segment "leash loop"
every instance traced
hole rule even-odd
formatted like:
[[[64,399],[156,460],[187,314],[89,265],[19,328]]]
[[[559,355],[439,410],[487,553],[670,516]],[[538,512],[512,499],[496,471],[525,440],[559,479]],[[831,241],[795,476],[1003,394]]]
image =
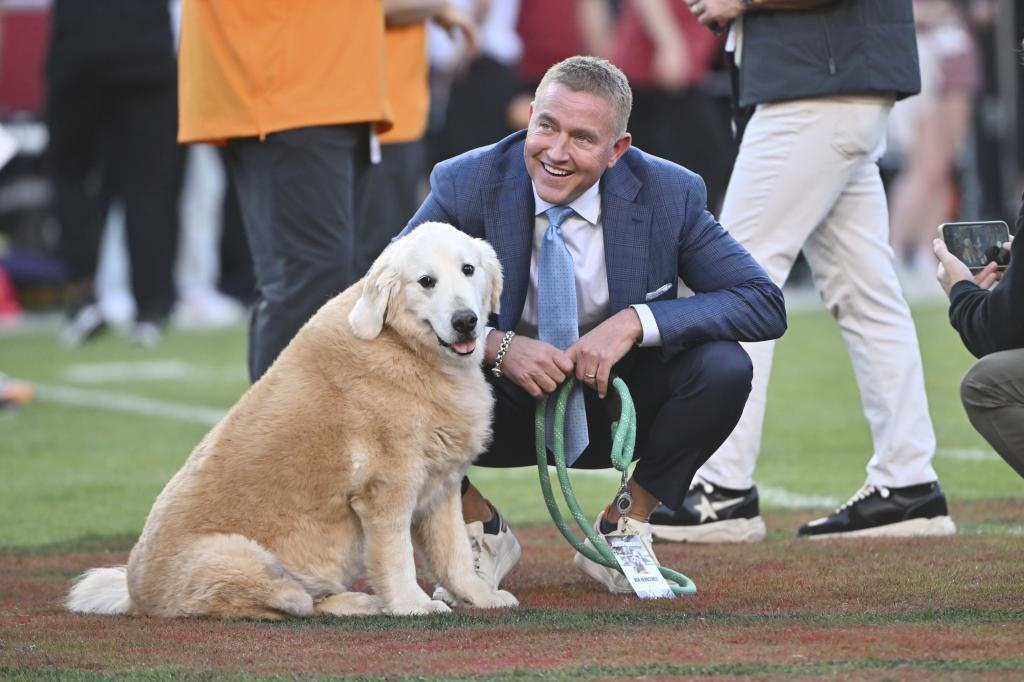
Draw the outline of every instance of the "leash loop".
[[[535,414],[535,444],[540,483],[544,499],[554,523],[569,544],[591,561],[621,571],[612,551],[602,536],[596,533],[577,502],[568,474],[564,452],[564,426],[566,407],[569,395],[576,380],[570,376],[558,391],[554,412],[553,455],[561,491],[564,501],[577,525],[590,542],[589,546],[576,536],[563,516],[556,501],[548,470],[545,415],[548,397],[538,401]],[[635,407],[625,382],[620,377],[613,377],[611,386],[617,392],[621,406],[619,419],[612,423],[611,465],[622,474],[623,483],[615,500],[618,506],[623,495],[628,468],[633,458],[637,429]],[[660,565],[659,570],[669,583],[674,594],[695,594],[696,586],[689,577]]]

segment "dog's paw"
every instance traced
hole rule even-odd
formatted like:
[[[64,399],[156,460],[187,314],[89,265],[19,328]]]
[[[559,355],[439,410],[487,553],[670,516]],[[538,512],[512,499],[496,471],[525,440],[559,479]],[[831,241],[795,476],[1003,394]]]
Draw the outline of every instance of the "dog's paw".
[[[409,604],[399,604],[389,607],[385,607],[384,612],[389,615],[397,616],[418,615],[427,615],[433,613],[450,613],[451,609],[448,605],[441,601],[433,600],[426,600],[428,601]]]
[[[504,590],[491,591],[472,600],[469,605],[476,608],[500,608],[517,607],[519,603],[516,597],[510,593]]]
[[[437,585],[432,595],[432,599],[442,601],[452,608],[454,608],[465,605],[465,602],[461,602],[444,587],[440,585]]]
[[[426,613],[450,613],[451,609],[445,602],[436,600],[430,600],[425,604]]]
[[[361,615],[375,615],[382,612],[382,605],[380,600],[377,596],[356,592],[346,592],[328,596],[317,603],[315,608],[316,612],[340,616]]]

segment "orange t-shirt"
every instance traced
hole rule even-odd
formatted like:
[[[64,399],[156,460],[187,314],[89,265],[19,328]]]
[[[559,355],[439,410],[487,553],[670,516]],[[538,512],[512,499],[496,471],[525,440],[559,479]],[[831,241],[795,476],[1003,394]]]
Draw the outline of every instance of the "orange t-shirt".
[[[426,46],[426,24],[422,22],[405,26],[387,27],[386,40],[388,84],[388,99],[392,108],[394,127],[381,136],[381,142],[388,143],[410,142],[421,138],[426,130],[429,104],[428,65]]]
[[[389,129],[392,117],[387,100],[384,16],[380,0],[185,0],[183,4],[179,61],[179,142],[218,142],[232,137],[262,136],[277,131],[308,126],[366,122],[375,123],[381,132]]]

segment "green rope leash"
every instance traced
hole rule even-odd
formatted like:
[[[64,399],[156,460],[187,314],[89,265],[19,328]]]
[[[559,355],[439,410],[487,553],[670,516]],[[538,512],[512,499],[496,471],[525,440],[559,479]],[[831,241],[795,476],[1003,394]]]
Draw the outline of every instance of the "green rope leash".
[[[579,507],[568,474],[564,453],[564,424],[567,401],[576,379],[570,376],[558,392],[554,413],[554,432],[553,447],[555,464],[562,494],[575,521],[592,545],[587,545],[576,537],[561,513],[555,499],[548,471],[545,421],[547,398],[537,401],[535,424],[535,444],[540,482],[545,502],[553,521],[563,536],[573,547],[587,558],[602,565],[621,571],[612,551],[603,538],[593,530],[591,523]],[[636,415],[634,405],[625,382],[616,376],[612,381],[612,386],[619,395],[621,406],[620,420],[612,423],[612,438],[611,463],[618,471],[625,472],[632,460],[636,436]],[[658,569],[668,581],[674,594],[694,594],[697,588],[689,577],[662,566]]]

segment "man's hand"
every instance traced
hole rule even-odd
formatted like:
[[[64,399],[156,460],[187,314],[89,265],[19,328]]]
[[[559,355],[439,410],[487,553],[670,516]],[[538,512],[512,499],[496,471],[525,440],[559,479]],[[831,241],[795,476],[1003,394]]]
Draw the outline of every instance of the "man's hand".
[[[1003,272],[999,270],[997,262],[989,262],[983,269],[973,276],[974,281],[982,288],[989,289],[1002,279]]]
[[[933,250],[939,261],[937,273],[937,278],[948,297],[953,286],[959,281],[972,280],[979,286],[985,289],[990,288],[1002,279],[1003,272],[999,270],[997,262],[990,262],[980,271],[976,274],[972,274],[967,266],[949,252],[943,240],[938,238],[933,241]],[[1011,250],[1012,242],[1012,236],[1011,241],[1003,243],[1002,248],[1007,251]]]
[[[454,38],[457,31],[461,30],[466,41],[468,55],[475,54],[478,43],[478,28],[472,16],[459,7],[449,2],[431,18],[436,23],[448,33],[450,37]]]
[[[575,366],[575,374],[578,381],[597,389],[600,399],[607,395],[611,368],[643,337],[643,329],[638,315],[634,309],[629,307],[610,317],[579,339],[566,352]]]
[[[686,0],[693,15],[704,25],[715,29],[723,28],[731,21],[743,13],[744,8],[740,0]]]
[[[684,43],[674,42],[660,45],[655,49],[653,65],[655,82],[664,89],[678,89],[684,85],[692,70],[692,66],[689,54]]]
[[[975,280],[967,265],[949,252],[943,240],[936,238],[933,242],[933,250],[939,262],[937,273],[937,278],[948,297],[954,284],[960,281]]]
[[[1003,275],[1003,271],[999,269],[998,263],[993,261],[988,263],[981,271],[974,276],[974,280],[979,286],[985,289],[989,289],[1002,279]],[[1002,247],[1005,251],[1010,252],[1012,245],[1013,236],[1011,236],[1010,241],[1002,243]]]
[[[524,336],[518,335],[512,339],[502,364],[503,374],[526,391],[534,398],[539,399],[554,392],[573,371],[573,363],[567,352],[563,351],[548,343]]]
[[[749,10],[804,10],[813,9],[837,2],[839,0],[754,0],[753,4],[744,3],[739,0],[685,0],[691,11],[701,23],[715,30],[722,29],[732,20]]]

